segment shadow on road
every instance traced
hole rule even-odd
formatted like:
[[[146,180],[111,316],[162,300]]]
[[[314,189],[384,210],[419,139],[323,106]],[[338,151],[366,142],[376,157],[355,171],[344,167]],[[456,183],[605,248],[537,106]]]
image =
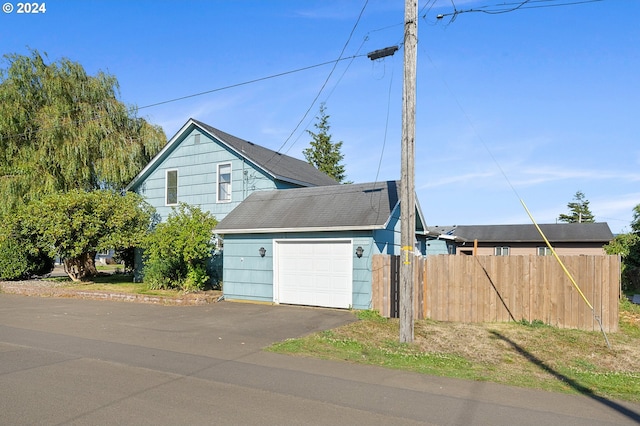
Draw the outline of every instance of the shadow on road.
[[[532,363],[553,376],[572,387],[576,391],[618,412],[627,417],[640,423],[640,414],[604,397],[595,394],[593,390],[587,387],[582,385],[575,380],[560,373],[552,368],[543,361],[535,356],[507,337],[495,331],[490,331],[490,333],[509,344],[519,353]]]

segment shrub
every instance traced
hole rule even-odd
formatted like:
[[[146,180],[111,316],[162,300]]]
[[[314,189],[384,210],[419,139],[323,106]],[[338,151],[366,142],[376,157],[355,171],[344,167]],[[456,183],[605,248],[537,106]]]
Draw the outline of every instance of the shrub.
[[[187,291],[200,290],[205,288],[210,279],[207,270],[207,264],[215,248],[212,238],[217,221],[210,213],[204,212],[199,208],[182,203],[172,211],[166,222],[160,223],[147,237],[144,244],[145,253],[144,280],[150,289],[157,289],[176,288]]]
[[[34,275],[44,275],[51,272],[54,266],[54,260],[40,251],[32,247],[24,241],[20,241],[14,236],[5,236],[0,239],[0,279],[7,280],[17,280],[26,279]]]

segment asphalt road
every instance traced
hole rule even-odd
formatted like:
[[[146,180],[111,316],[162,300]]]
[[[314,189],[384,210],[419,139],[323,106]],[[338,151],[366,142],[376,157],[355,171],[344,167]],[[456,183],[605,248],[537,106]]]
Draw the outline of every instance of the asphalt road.
[[[0,293],[0,425],[213,425],[289,425],[329,424],[334,425],[579,425],[628,425],[640,423],[640,405],[582,396],[555,394],[483,383],[440,378],[367,366],[287,356],[265,352],[260,349],[276,341],[334,327],[353,320],[352,314],[345,311],[223,302],[205,306],[173,307],[116,302],[28,297]]]

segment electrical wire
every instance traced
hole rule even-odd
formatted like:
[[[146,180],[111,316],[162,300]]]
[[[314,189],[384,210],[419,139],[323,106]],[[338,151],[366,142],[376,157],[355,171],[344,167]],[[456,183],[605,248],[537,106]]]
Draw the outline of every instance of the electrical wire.
[[[242,82],[209,90],[191,94],[154,103],[138,107],[128,107],[128,113],[134,113],[142,109],[150,108],[204,95],[234,88],[259,82],[284,76],[291,74],[308,70],[347,60],[353,60],[353,59],[367,56],[364,54],[350,56],[336,59],[329,61],[308,66],[271,75]],[[0,140],[21,138],[28,141],[28,135],[21,133],[4,135],[0,134]],[[55,124],[50,127],[41,127],[29,132],[29,136],[33,136],[43,130],[55,127]],[[90,119],[75,122],[74,124],[83,124],[94,120],[98,120],[101,116],[96,116]]]
[[[287,138],[276,152],[276,153],[280,153],[283,148],[289,141],[293,135],[298,129],[309,113],[319,98],[320,96],[334,72],[346,49],[349,44],[356,29],[365,10],[369,0],[365,0],[365,2],[355,23],[352,29],[346,42],[343,47],[339,56],[317,94],[306,111],[293,130]]]
[[[145,109],[179,101],[221,91],[259,82],[280,77],[287,75],[320,67],[331,64],[336,64],[342,61],[364,56],[366,55],[354,55],[347,57],[342,57],[329,61],[279,73],[238,83],[213,89],[196,93],[158,102],[140,107],[134,108],[137,110]]]
[[[600,318],[597,314],[593,306],[588,300],[578,285],[575,280],[553,248],[551,244],[542,230],[538,225],[533,216],[527,207],[523,199],[513,185],[504,170],[475,127],[466,111],[462,106],[442,75],[443,74],[439,73],[443,81],[445,86],[462,112],[471,128],[486,151],[521,204],[538,232],[541,236],[565,274],[591,311],[593,317],[599,325],[601,331],[604,337],[608,348],[612,349],[609,340],[605,332]],[[429,60],[436,70],[438,69],[431,57],[427,54]]]
[[[331,96],[342,80],[353,63],[353,62],[361,50],[365,43],[369,40],[368,35],[365,35],[361,44],[354,55],[356,55],[351,57],[351,61],[347,65],[338,80],[333,87],[323,102],[326,102]],[[293,146],[297,143],[304,133],[305,130],[306,132],[314,119],[310,119],[307,123],[304,129],[284,153],[287,154]]]
[[[387,140],[390,113],[391,105],[391,98],[393,82],[393,66],[392,70],[389,86],[387,101],[387,109],[383,142],[377,169],[372,189],[374,189],[377,185],[382,163]],[[380,212],[380,204],[383,200],[379,199],[379,204],[377,209],[374,207],[372,202],[373,198],[373,192],[370,198],[370,203],[372,210],[379,214]]]
[[[576,5],[604,1],[602,0],[576,0],[572,1],[562,0],[525,0],[515,3],[503,3],[499,4],[482,6],[478,8],[474,8],[463,10],[457,10],[454,3],[454,11],[450,13],[442,14],[437,15],[437,19],[441,19],[445,17],[451,16],[449,24],[453,22],[460,14],[473,12],[489,14],[493,15],[507,13],[519,10],[566,6]],[[425,13],[421,18],[426,19],[427,13]],[[548,3],[546,4],[534,4],[532,3]],[[503,8],[506,6],[511,6],[507,8]]]

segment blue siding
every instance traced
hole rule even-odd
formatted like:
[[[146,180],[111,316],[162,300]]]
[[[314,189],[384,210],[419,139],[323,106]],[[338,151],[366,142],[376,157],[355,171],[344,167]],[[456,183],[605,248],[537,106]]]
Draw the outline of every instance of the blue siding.
[[[273,302],[273,239],[351,239],[353,243],[353,263],[352,306],[356,309],[369,309],[371,305],[371,281],[372,255],[379,253],[373,241],[373,234],[369,231],[353,232],[284,233],[235,235],[226,235],[224,241],[224,258],[223,289],[225,297],[230,300],[251,300],[267,302]],[[358,246],[365,250],[361,259],[356,256],[355,251]],[[261,259],[258,249],[263,246],[267,251],[265,257]]]
[[[251,300],[267,302],[273,302],[273,263],[272,238],[268,235],[227,235],[224,240],[223,290],[225,298],[232,300]],[[259,252],[260,247],[266,248],[266,254],[264,258],[260,257]]]
[[[285,184],[278,185],[274,182],[273,178],[251,163],[238,156],[235,152],[229,150],[223,145],[194,129],[185,133],[182,139],[171,152],[167,153],[157,166],[135,190],[142,195],[155,208],[161,219],[165,219],[171,211],[171,206],[166,206],[165,199],[165,178],[167,170],[178,170],[178,201],[200,206],[204,210],[211,212],[218,220],[222,219],[251,193],[255,191],[288,188]],[[231,191],[232,190],[231,202],[217,202],[217,166],[224,163],[231,163],[232,171]],[[195,144],[193,134],[200,134],[200,143]]]

